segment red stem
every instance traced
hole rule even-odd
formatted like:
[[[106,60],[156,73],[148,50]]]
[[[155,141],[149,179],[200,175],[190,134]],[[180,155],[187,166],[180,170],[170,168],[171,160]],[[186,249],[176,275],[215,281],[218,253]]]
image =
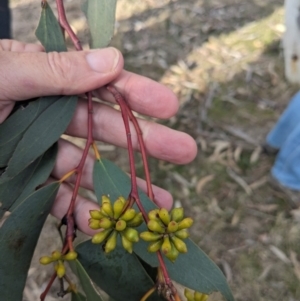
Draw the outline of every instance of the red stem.
[[[163,257],[160,251],[158,251],[157,253],[156,251],[158,259],[160,266],[161,269],[165,280],[165,282],[167,285],[168,286],[172,286],[172,282],[169,276],[166,266],[164,262]]]
[[[94,142],[92,134],[93,124],[93,107],[92,96],[91,92],[87,92],[86,94],[88,101],[87,110],[88,108],[88,128],[87,139],[85,147],[80,161],[78,165],[74,171],[77,175],[71,200],[68,210],[65,216],[66,217],[67,225],[65,240],[64,245],[62,249],[62,254],[66,254],[69,250],[73,251],[73,243],[75,231],[74,209],[77,196],[80,185],[82,175],[85,162],[89,152],[90,147]],[[80,42],[75,33],[74,33],[67,20],[63,3],[63,0],[56,0],[56,2],[58,13],[58,20],[62,28],[67,32],[71,39],[77,51],[81,51],[82,47]],[[45,290],[41,296],[41,300],[43,301],[45,298],[56,277],[56,272],[50,280]]]
[[[82,50],[82,48],[81,43],[76,35],[73,31],[67,20],[64,7],[63,0],[56,0],[57,9],[58,13],[58,19],[59,23],[63,29],[67,32],[75,47],[77,51]]]
[[[49,282],[46,288],[42,294],[40,296],[40,300],[43,301],[44,301],[53,283],[57,276],[57,274],[55,273],[53,273]]]
[[[139,209],[142,213],[147,224],[148,220],[148,216],[144,209],[139,197],[137,187],[136,178],[136,174],[134,162],[134,155],[131,137],[131,133],[128,119],[129,117],[133,123],[134,119],[137,125],[138,125],[137,121],[130,110],[121,94],[113,86],[107,85],[107,89],[114,97],[116,101],[120,106],[123,120],[127,137],[128,149],[130,165],[131,180],[132,186],[131,190],[130,195],[136,203]],[[172,282],[170,278],[165,264],[162,255],[159,250],[157,253],[159,263],[167,286],[172,287]],[[146,155],[142,160],[145,166]],[[139,132],[142,133],[139,127],[138,126]],[[143,148],[145,155],[145,148]],[[134,129],[137,129],[136,125]],[[144,145],[143,141],[141,144]],[[147,168],[148,172],[149,174],[149,170]],[[151,182],[150,185],[151,187]]]
[[[125,101],[121,94],[112,86],[108,85],[107,89],[114,97],[117,103],[120,105],[121,111],[122,116],[124,123],[127,139],[128,150],[130,167],[131,180],[131,184],[130,201],[129,206],[132,206],[135,201],[139,209],[142,214],[145,221],[148,222],[148,216],[140,200],[138,192],[138,188],[136,178],[136,173],[134,159],[134,153],[131,136],[131,132],[129,124],[129,119],[128,112]]]
[[[147,158],[147,154],[145,146],[143,139],[142,132],[138,122],[136,118],[132,112],[127,102],[124,100],[125,105],[127,112],[128,115],[135,128],[137,135],[141,153],[144,167],[145,178],[147,186],[147,194],[149,198],[153,201],[154,201],[154,197],[150,175],[149,167]]]
[[[72,241],[73,241],[75,224],[73,215],[76,198],[77,197],[82,175],[83,168],[90,148],[94,141],[92,135],[93,122],[92,118],[93,112],[92,96],[91,92],[86,93],[88,100],[88,135],[86,144],[83,153],[82,157],[78,165],[75,170],[77,175],[72,196],[69,208],[66,214],[67,224],[66,237],[67,249],[64,245],[63,251],[67,253],[68,249],[73,250],[73,246]],[[74,33],[67,20],[63,3],[63,0],[56,0],[57,7],[58,13],[58,19],[60,24],[66,31],[70,37],[77,51],[83,50],[81,44],[75,33]]]

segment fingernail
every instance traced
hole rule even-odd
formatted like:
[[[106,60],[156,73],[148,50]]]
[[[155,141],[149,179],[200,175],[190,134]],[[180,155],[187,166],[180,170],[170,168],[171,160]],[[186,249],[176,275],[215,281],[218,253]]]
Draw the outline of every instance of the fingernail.
[[[107,48],[93,51],[87,54],[86,59],[87,62],[91,68],[93,70],[100,73],[108,73],[114,70],[118,63],[120,54],[119,53],[115,48],[109,47],[111,48]]]

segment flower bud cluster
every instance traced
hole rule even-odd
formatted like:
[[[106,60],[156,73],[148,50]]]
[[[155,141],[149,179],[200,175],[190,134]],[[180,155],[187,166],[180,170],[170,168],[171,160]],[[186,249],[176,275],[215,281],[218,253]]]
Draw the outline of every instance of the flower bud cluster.
[[[164,208],[160,209],[154,209],[148,213],[149,219],[147,226],[150,231],[142,232],[139,236],[144,240],[150,242],[148,249],[149,252],[156,252],[160,250],[169,260],[173,262],[176,260],[180,253],[186,253],[187,249],[186,244],[182,241],[189,236],[187,229],[193,225],[193,221],[190,217],[184,218],[184,208],[174,208],[170,213]]]
[[[207,294],[203,294],[199,292],[195,291],[194,293],[187,289],[185,289],[184,292],[184,294],[187,299],[187,301],[207,301],[208,297],[208,295]]]
[[[61,278],[65,275],[66,270],[64,265],[64,261],[66,260],[68,261],[75,260],[77,257],[77,253],[74,251],[69,251],[67,254],[63,255],[62,254],[60,251],[56,251],[52,252],[51,256],[44,256],[40,258],[40,263],[44,265],[45,265],[49,264],[53,262],[54,263],[54,268],[56,272],[58,277]]]
[[[89,227],[94,230],[101,229],[103,230],[95,234],[92,238],[92,243],[99,244],[106,240],[104,249],[107,254],[116,248],[118,234],[120,234],[124,249],[131,253],[133,250],[133,243],[137,242],[139,239],[138,231],[133,228],[140,226],[143,221],[142,213],[138,213],[132,208],[127,208],[128,202],[122,197],[120,197],[112,204],[110,200],[107,196],[102,196],[102,205],[99,210],[91,210],[90,212]]]

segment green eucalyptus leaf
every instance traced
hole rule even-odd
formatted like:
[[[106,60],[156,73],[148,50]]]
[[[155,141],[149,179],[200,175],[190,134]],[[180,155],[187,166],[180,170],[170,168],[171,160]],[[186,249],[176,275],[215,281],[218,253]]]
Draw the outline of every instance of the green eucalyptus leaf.
[[[188,249],[188,253],[179,256],[177,260],[173,263],[166,259],[165,262],[171,278],[182,285],[194,290],[207,294],[218,291],[225,297],[227,301],[233,301],[234,298],[227,283],[226,279],[221,271],[201,249],[189,239],[185,240]],[[95,161],[93,176],[94,180],[94,189],[98,200],[100,200],[102,195],[110,195],[112,200],[121,195],[127,197],[131,189],[130,179],[127,174],[122,171],[113,163],[104,159]],[[134,252],[144,261],[151,266],[158,266],[158,262],[155,254],[147,252],[148,243],[141,240],[134,246]],[[140,198],[147,212],[157,207],[144,193],[140,191]],[[142,224],[139,228],[139,232],[146,231],[146,225]]]
[[[54,144],[50,149],[32,163],[14,178],[0,185],[0,200],[1,204],[0,211],[0,219],[6,211],[11,211],[21,202],[33,192],[36,188],[38,186],[44,183],[48,178],[54,166],[57,152],[57,144]]]
[[[0,229],[0,252],[1,256],[0,265],[0,284],[1,300],[8,300],[21,301],[27,275],[33,253],[41,231],[42,227],[51,208],[59,187],[59,183],[55,182],[38,190],[32,194],[21,203],[15,209],[8,217]]]
[[[36,36],[45,48],[47,52],[56,51],[60,52],[67,51],[67,49],[62,31],[60,26],[47,1],[42,9],[39,23],[35,33]]]
[[[1,148],[0,157],[0,167],[6,166],[10,158],[15,150],[16,146],[22,137],[23,134],[31,123],[51,104],[59,97],[43,97],[29,103],[27,106],[23,107],[22,106],[16,111],[0,125],[0,150]]]
[[[71,297],[71,301],[88,301],[88,300],[85,296],[80,293],[78,293],[72,292]]]
[[[69,261],[69,264],[72,270],[75,274],[79,280],[82,288],[86,296],[84,300],[89,301],[101,301],[103,300],[101,296],[92,283],[92,281],[87,273],[81,264],[78,260],[74,260],[76,261]]]
[[[124,196],[126,200],[131,188],[130,185],[130,181],[129,177],[123,176],[122,171],[115,165],[111,162],[104,159],[99,159],[101,160],[96,160],[94,165],[93,172],[93,181],[94,191],[98,201],[101,205],[101,199],[103,195],[109,195],[112,201],[116,200],[120,196]]]
[[[101,245],[92,244],[90,240],[80,244],[75,248],[78,253],[78,259],[92,280],[110,296],[117,301],[129,300],[132,301],[139,301],[147,291],[151,289],[154,285],[153,281],[146,272],[136,256],[134,254],[130,254],[121,247],[119,241],[117,247],[117,248],[110,253],[106,254],[103,250]],[[155,293],[146,301],[161,301],[163,300]]]
[[[115,19],[115,15],[116,7],[117,0],[88,0],[84,3],[82,8],[87,18],[89,26],[91,39],[90,48],[102,48],[107,46],[110,42],[114,34]]]
[[[8,163],[7,169],[0,179],[0,184],[14,177],[27,167],[31,163],[44,153],[50,147],[58,140],[65,130],[70,122],[76,107],[77,101],[77,96],[62,96],[40,114],[38,118],[30,125],[19,142],[12,157]]]

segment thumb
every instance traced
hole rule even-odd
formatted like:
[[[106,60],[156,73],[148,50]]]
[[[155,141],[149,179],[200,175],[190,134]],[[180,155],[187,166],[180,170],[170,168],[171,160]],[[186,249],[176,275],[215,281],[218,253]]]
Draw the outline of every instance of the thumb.
[[[36,53],[22,52],[0,52],[0,92],[1,90],[0,101],[12,101],[23,100],[40,96],[53,95],[64,95],[81,94],[98,88],[108,83],[116,78],[122,70],[123,66],[123,59],[121,54],[116,48],[104,48],[106,49],[75,52],[63,52],[59,53],[55,52],[48,53],[40,52]]]

